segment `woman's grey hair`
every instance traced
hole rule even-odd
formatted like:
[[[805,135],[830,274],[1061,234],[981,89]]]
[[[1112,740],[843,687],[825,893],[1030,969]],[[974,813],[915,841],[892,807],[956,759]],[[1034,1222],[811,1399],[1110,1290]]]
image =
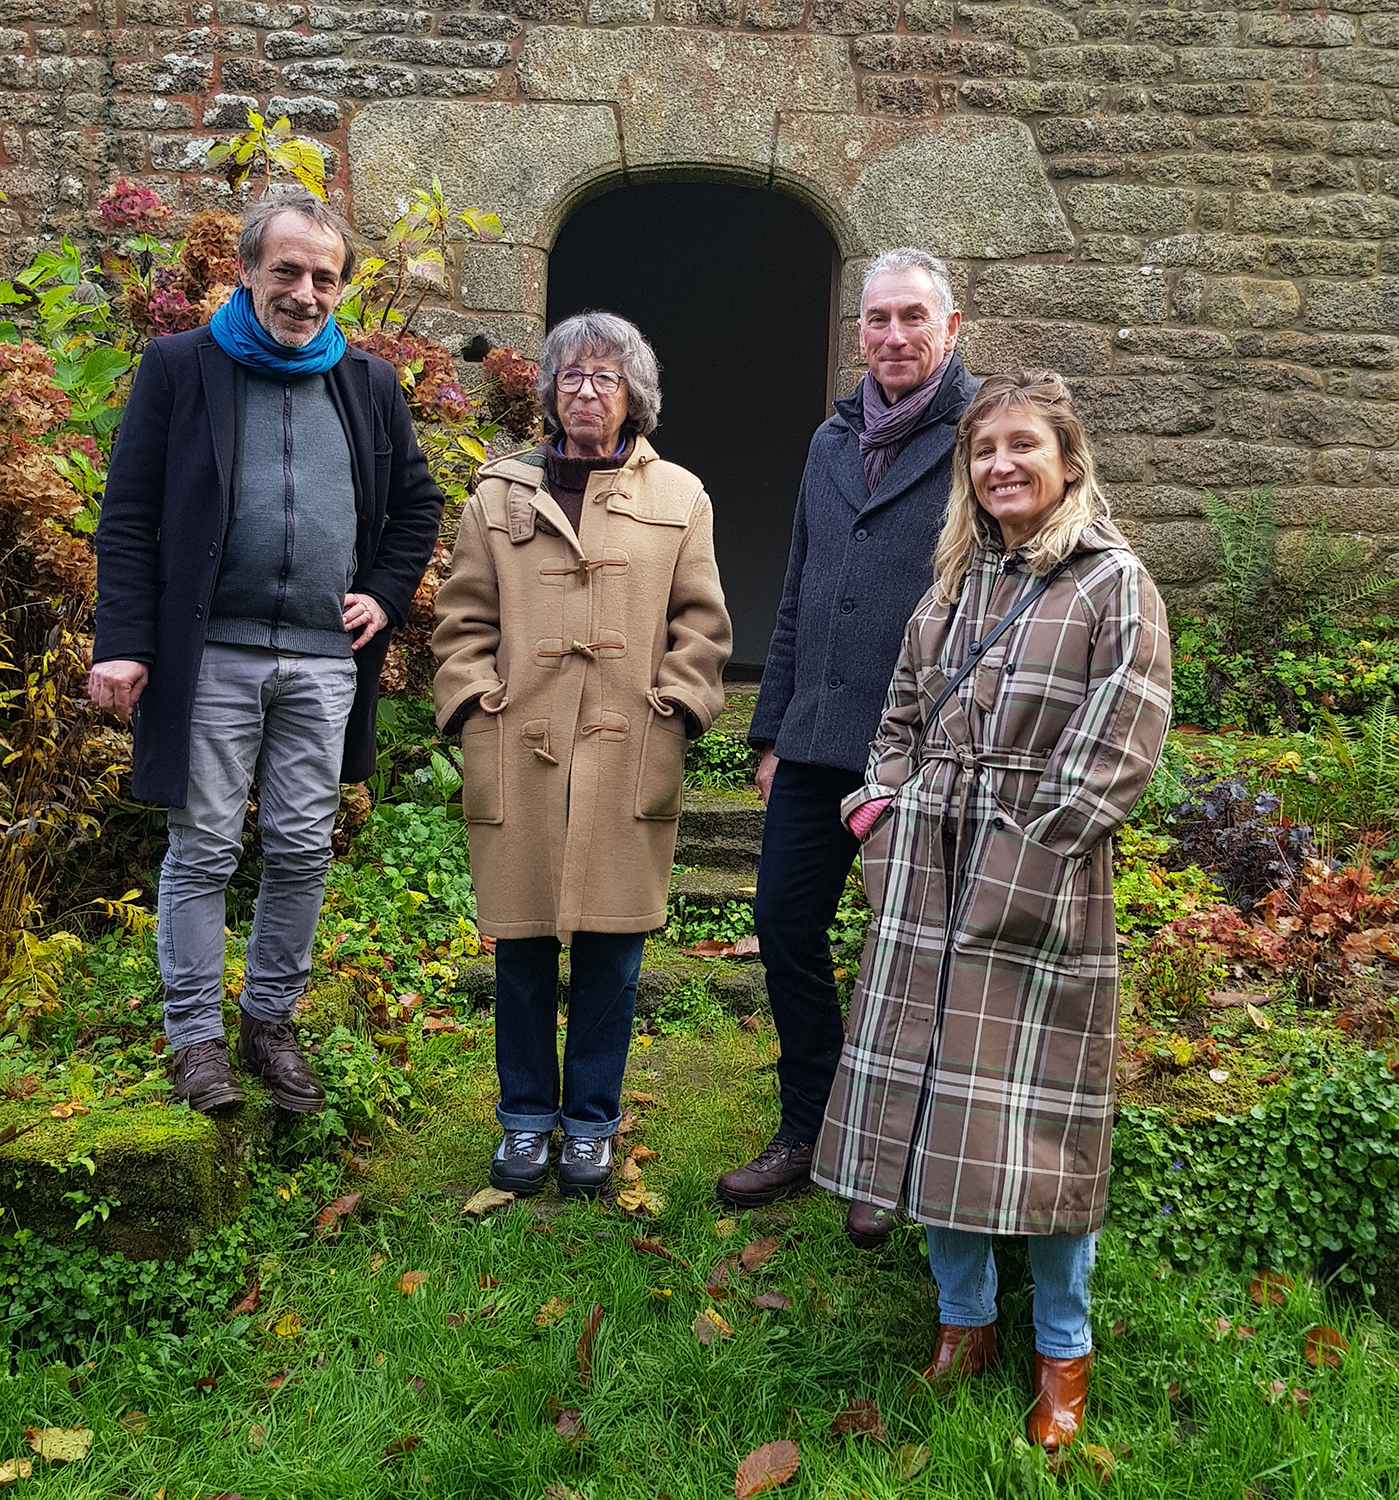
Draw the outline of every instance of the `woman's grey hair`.
[[[627,384],[628,414],[622,431],[648,435],[656,429],[661,403],[658,362],[650,344],[632,322],[611,313],[586,310],[557,324],[547,335],[539,353],[537,387],[548,433],[560,431],[556,397],[556,381],[560,372],[587,356],[612,361]]]
[[[915,247],[902,247],[882,251],[869,262],[864,275],[861,297],[861,314],[872,282],[877,276],[917,269],[926,272],[931,279],[941,305],[942,317],[949,318],[955,309],[954,300],[947,269],[944,263],[929,253]]]
[[[325,229],[333,231],[340,236],[344,249],[341,279],[347,282],[352,272],[356,256],[353,232],[345,219],[320,198],[307,189],[298,188],[257,199],[244,211],[237,249],[238,257],[245,267],[254,268],[260,264],[268,225],[275,217],[284,212],[293,212]]]

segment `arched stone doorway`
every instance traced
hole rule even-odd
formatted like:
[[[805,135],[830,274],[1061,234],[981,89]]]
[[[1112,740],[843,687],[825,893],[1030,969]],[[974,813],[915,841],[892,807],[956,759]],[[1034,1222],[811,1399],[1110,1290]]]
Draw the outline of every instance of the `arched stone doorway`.
[[[782,585],[797,490],[811,433],[827,413],[834,376],[833,306],[839,260],[832,236],[808,210],[791,198],[772,191],[713,182],[663,182],[622,187],[587,202],[566,220],[548,262],[547,324],[589,307],[613,311],[634,321],[652,342],[662,367],[663,410],[654,442],[660,454],[700,475],[714,503],[716,550],[734,627],[736,666],[762,666]]]

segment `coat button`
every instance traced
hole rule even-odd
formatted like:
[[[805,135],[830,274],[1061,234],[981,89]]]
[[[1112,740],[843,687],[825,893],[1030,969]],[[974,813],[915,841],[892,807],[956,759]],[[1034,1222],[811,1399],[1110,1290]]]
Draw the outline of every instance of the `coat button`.
[[[204,614],[204,610],[203,606],[196,606],[195,611],[195,618],[202,620]]]
[[[868,532],[862,528],[856,530],[854,534],[856,540],[862,541],[867,539]]]
[[[847,615],[853,612],[855,608],[855,602],[851,599],[842,600],[840,607],[840,612]]]
[[[211,558],[216,557],[218,550],[217,544],[211,544],[209,551],[209,555]]]
[[[841,685],[841,679],[837,677],[833,677],[828,680],[828,687],[833,690],[838,689]]]
[[[1004,831],[1007,825],[1005,819],[1001,817],[995,817],[993,820],[993,828],[998,831]]]

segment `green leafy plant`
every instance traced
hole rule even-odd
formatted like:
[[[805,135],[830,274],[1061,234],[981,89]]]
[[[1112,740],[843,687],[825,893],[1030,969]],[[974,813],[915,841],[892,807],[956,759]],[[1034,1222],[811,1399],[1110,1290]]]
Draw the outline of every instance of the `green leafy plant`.
[[[1339,1281],[1364,1283],[1372,1274],[1383,1237],[1399,1234],[1399,1087],[1382,1055],[1304,1045],[1289,1075],[1243,1117],[1222,1117],[1207,1126],[1184,1127],[1159,1110],[1123,1105],[1115,1134],[1109,1217],[1148,1259],[1162,1257],[1181,1269],[1196,1270],[1218,1261],[1237,1268],[1314,1272],[1325,1257]]]
[[[1308,665],[1339,644],[1339,617],[1352,616],[1399,586],[1399,580],[1382,572],[1361,572],[1362,543],[1333,540],[1323,520],[1310,532],[1300,552],[1286,561],[1280,556],[1275,485],[1256,487],[1234,505],[1207,491],[1203,503],[1220,548],[1219,608],[1186,624],[1178,633],[1176,719],[1210,726],[1232,721],[1264,733],[1276,723],[1294,730],[1308,708],[1326,707],[1327,689],[1317,683],[1318,668]]]
[[[230,187],[236,190],[242,187],[252,173],[260,168],[267,187],[279,176],[289,176],[322,199],[326,197],[323,155],[311,141],[291,136],[289,119],[285,115],[269,126],[261,114],[250,108],[247,113],[248,129],[230,140],[211,147],[205,160],[211,168],[223,164]]]
[[[691,744],[687,752],[684,777],[686,787],[709,790],[731,790],[751,782],[756,768],[756,757],[752,747],[743,739],[711,729]]]

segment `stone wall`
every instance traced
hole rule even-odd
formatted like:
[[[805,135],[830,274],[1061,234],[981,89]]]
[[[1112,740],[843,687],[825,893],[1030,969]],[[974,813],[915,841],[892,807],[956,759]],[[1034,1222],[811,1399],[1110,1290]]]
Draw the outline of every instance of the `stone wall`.
[[[366,234],[382,231],[413,184],[437,170],[455,201],[497,208],[506,223],[506,244],[461,247],[462,304],[436,313],[436,329],[457,346],[477,334],[529,348],[541,331],[549,247],[576,203],[621,181],[703,175],[772,186],[800,197],[828,224],[845,258],[841,303],[842,385],[852,381],[858,273],[869,252],[891,242],[919,241],[952,261],[966,318],[963,351],[978,372],[1026,360],[1067,372],[1092,426],[1116,508],[1158,577],[1173,592],[1195,587],[1211,566],[1200,492],[1277,481],[1283,521],[1298,528],[1326,515],[1336,530],[1368,537],[1381,559],[1399,549],[1399,0],[1341,0],[1327,9],[1281,5],[1021,5],[950,0],[519,0],[511,16],[450,5],[418,10],[247,0],[0,0],[0,179],[12,259],[45,233],[88,233],[87,207],[118,171],[150,178],[185,212],[229,196],[201,167],[204,149],[255,103],[324,143],[333,184]]]

